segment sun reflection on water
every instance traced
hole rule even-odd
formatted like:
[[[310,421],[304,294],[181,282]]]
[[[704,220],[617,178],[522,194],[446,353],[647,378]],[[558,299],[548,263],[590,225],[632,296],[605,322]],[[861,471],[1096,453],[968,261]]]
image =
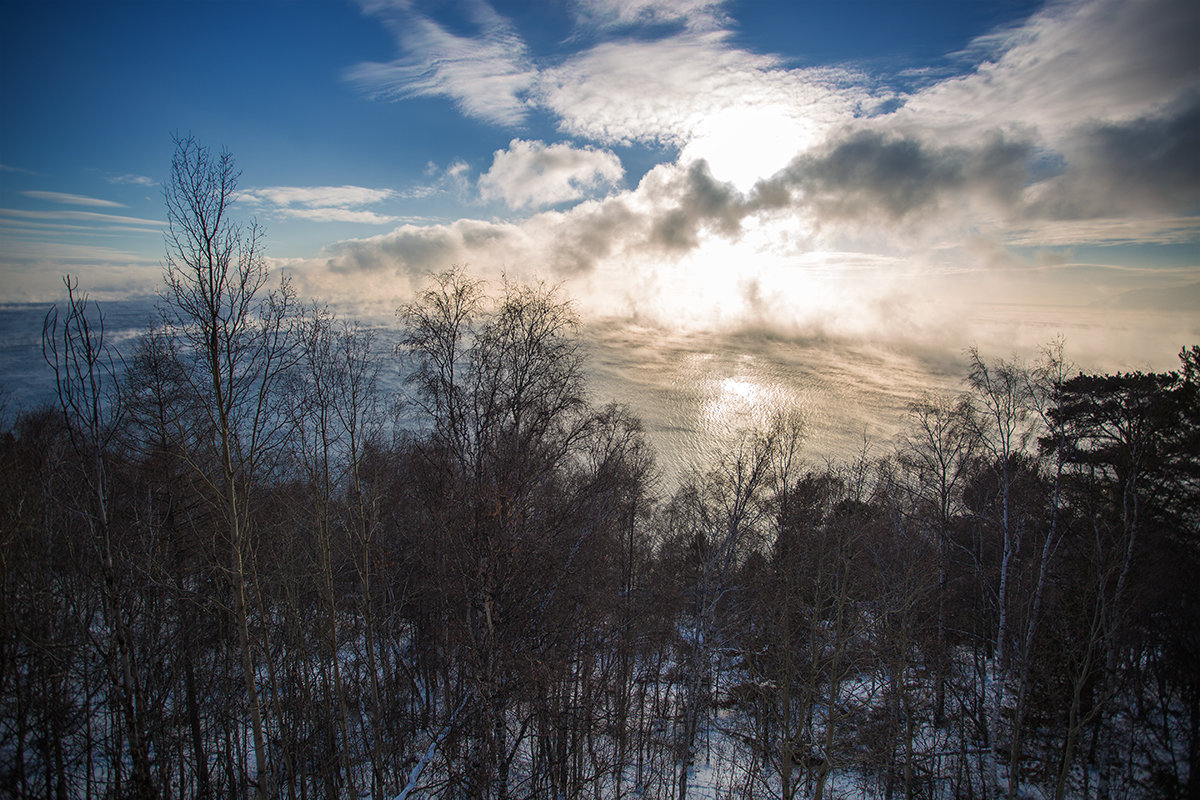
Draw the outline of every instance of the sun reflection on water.
[[[702,428],[713,433],[724,431],[732,433],[742,428],[755,426],[765,422],[778,404],[778,392],[751,379],[743,377],[727,377],[712,381],[709,396],[704,402],[700,415]],[[776,402],[771,402],[774,393]]]

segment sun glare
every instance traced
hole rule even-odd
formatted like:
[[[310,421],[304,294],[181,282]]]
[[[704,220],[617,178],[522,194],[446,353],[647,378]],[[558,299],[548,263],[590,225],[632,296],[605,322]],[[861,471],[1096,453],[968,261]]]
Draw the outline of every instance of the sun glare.
[[[816,138],[816,126],[797,116],[795,110],[779,105],[731,107],[707,117],[698,125],[694,135],[681,153],[681,160],[705,159],[716,179],[731,182],[740,191],[748,192],[758,180],[770,176],[784,167],[799,153],[808,148]]]

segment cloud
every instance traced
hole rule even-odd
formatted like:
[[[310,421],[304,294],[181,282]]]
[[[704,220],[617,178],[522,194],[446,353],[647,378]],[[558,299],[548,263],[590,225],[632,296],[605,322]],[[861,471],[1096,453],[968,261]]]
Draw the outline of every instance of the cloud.
[[[756,209],[732,185],[715,180],[702,161],[687,166],[661,165],[650,171],[634,190],[623,191],[602,199],[584,201],[565,211],[542,211],[520,221],[506,222],[462,219],[453,223],[427,226],[405,225],[387,234],[337,243],[317,269],[326,269],[338,274],[389,273],[410,280],[457,263],[468,264],[483,274],[536,276],[550,273],[555,279],[584,277],[606,263],[642,264],[648,261],[678,259],[698,247],[701,241],[713,236],[738,239],[742,220]]]
[[[152,186],[157,183],[154,179],[144,176],[132,174],[121,174],[111,176],[106,179],[111,183],[129,185]]]
[[[266,204],[274,207],[274,212],[282,216],[303,219],[316,222],[344,222],[368,224],[393,224],[401,220],[397,217],[358,208],[378,203],[397,197],[398,193],[390,189],[377,189],[350,185],[305,187],[281,186],[250,189],[239,193],[238,200],[252,204]]]
[[[613,28],[682,23],[684,30],[664,37],[605,41],[569,55],[537,59],[511,24],[483,3],[474,3],[476,36],[457,35],[406,4],[370,4],[366,9],[390,22],[402,55],[392,62],[359,64],[348,76],[374,97],[400,99],[416,96],[443,96],[452,99],[464,114],[502,126],[521,125],[535,109],[551,113],[565,134],[606,145],[640,143],[680,148],[691,144],[687,159],[705,158],[726,178],[725,165],[718,160],[733,135],[745,154],[775,153],[783,140],[801,145],[815,140],[824,129],[853,118],[865,105],[875,106],[882,100],[864,86],[863,76],[832,68],[789,69],[776,57],[733,47],[720,2],[651,3],[644,0],[595,1],[574,6],[581,25],[606,33]],[[784,165],[794,150],[763,167],[757,178]],[[738,121],[756,115],[754,125]]]
[[[388,63],[362,63],[348,72],[349,78],[373,96],[389,99],[400,99],[416,96],[445,96],[451,98],[465,114],[497,124],[513,126],[522,122],[529,108],[524,97],[534,83],[536,71],[530,62],[524,43],[510,23],[483,2],[471,5],[474,25],[480,33],[476,37],[459,36],[404,4],[369,3],[363,6],[367,12],[382,15],[389,19],[404,55]]]
[[[97,299],[126,299],[132,294],[152,293],[161,279],[161,239],[155,246],[149,246],[150,236],[145,239],[147,246],[139,248],[137,239],[124,239],[124,245],[110,246],[96,242],[74,243],[62,239],[25,238],[18,229],[15,236],[0,236],[0,297],[3,301],[58,302],[63,292],[62,277],[66,271],[88,288],[89,295]],[[0,218],[0,229],[7,227],[4,220]]]
[[[1200,5],[1190,0],[1072,0],[1049,4],[1022,24],[978,39],[971,55],[983,59],[975,69],[961,76],[943,80],[910,97],[894,121],[898,124],[919,126],[938,135],[968,137],[981,128],[1005,125],[1029,127],[1053,143],[1084,121],[1121,122],[1151,114],[1196,86],[1200,70],[1200,48],[1195,47],[1196,31],[1200,29]]]
[[[333,207],[335,208],[282,208],[277,211],[283,216],[307,220],[315,222],[342,222],[380,225],[397,223],[400,218],[390,215],[385,215],[366,210],[357,210]]]
[[[992,200],[1006,208],[1016,203],[1029,178],[1029,166],[1034,150],[1030,142],[1006,139],[996,132],[975,148],[955,146],[935,147],[911,137],[891,136],[872,130],[859,130],[826,146],[821,152],[801,155],[787,169],[757,187],[758,203],[765,208],[791,202],[810,208],[822,219],[858,219],[882,217],[894,222],[914,216],[937,213],[952,196],[957,202],[974,196]]]
[[[1040,186],[1029,199],[1033,216],[1063,220],[1126,216],[1142,217],[1167,212],[1190,212],[1200,203],[1200,91],[1156,114],[1124,122],[1089,122],[1076,127],[1063,149],[1066,167],[1062,174]]]
[[[785,169],[746,192],[714,176],[704,161],[656,166],[645,175],[636,188],[508,223],[466,219],[444,225],[406,225],[381,236],[338,243],[318,268],[342,275],[391,274],[410,282],[454,264],[468,264],[482,275],[514,274],[568,279],[595,289],[593,279],[618,282],[597,291],[613,293],[644,283],[650,296],[667,297],[681,289],[662,275],[685,279],[684,264],[704,263],[704,278],[687,290],[717,304],[735,301],[760,314],[765,296],[782,309],[785,290],[738,295],[738,285],[768,287],[780,281],[765,275],[785,264],[810,276],[863,274],[861,280],[878,280],[887,273],[914,274],[936,269],[940,259],[962,257],[968,269],[991,263],[1010,263],[1004,245],[1030,247],[1140,240],[1156,230],[1163,241],[1194,240],[1195,218],[1163,217],[1132,225],[1126,221],[1102,220],[1073,227],[1069,242],[1054,238],[1062,228],[1044,223],[1027,202],[1027,187],[1038,178],[1036,149],[1029,141],[993,133],[971,146],[933,144],[914,138],[859,127],[797,158]],[[979,240],[980,225],[992,235],[986,253],[970,243]],[[727,286],[734,295],[712,299],[706,286]],[[725,253],[729,261],[715,268],[707,253]],[[933,231],[933,240],[913,234],[924,226]],[[748,275],[741,284],[728,284],[728,275]],[[959,231],[951,221],[973,213]]]
[[[715,115],[727,109],[753,109],[759,107],[787,107],[814,131],[848,120],[869,94],[852,85],[847,72],[829,69],[784,69],[777,58],[730,47],[726,31],[681,34],[660,40],[601,43],[540,74],[536,91],[537,100],[559,118],[559,127],[566,133],[604,143],[653,143],[681,147],[694,138]]]
[[[612,151],[589,148],[576,148],[566,143],[546,144],[540,140],[532,141],[513,139],[506,150],[495,150],[492,166],[478,181],[482,199],[502,198],[511,208],[538,207],[580,199],[592,190],[619,182],[624,173],[619,159]]]
[[[1131,218],[1098,218],[1079,220],[1047,219],[1032,219],[1014,224],[1004,231],[1005,242],[1012,246],[1048,246],[1063,247],[1081,244],[1104,245],[1173,245],[1195,243],[1200,225],[1200,216],[1150,216]]]
[[[498,124],[516,125],[541,109],[577,144],[512,139],[476,184],[483,195],[532,212],[523,220],[401,226],[389,234],[341,243],[307,268],[344,276],[397,276],[408,280],[462,262],[484,275],[519,272],[567,280],[582,291],[640,294],[676,311],[685,295],[699,308],[735,303],[759,316],[812,300],[813,314],[846,303],[837,280],[851,275],[856,287],[888,277],[1029,272],[1031,247],[1049,260],[1074,245],[1195,243],[1200,199],[1200,55],[1193,43],[1200,7],[1189,0],[1071,0],[1050,3],[1024,21],[978,38],[958,58],[959,75],[928,68],[908,95],[881,88],[876,77],[840,68],[797,68],[777,56],[740,49],[720,3],[653,4],[639,0],[578,0],[572,7],[582,33],[548,59],[534,56],[508,23],[480,4],[473,39],[451,33],[400,2],[371,8],[393,24],[402,53],[393,96],[435,94],[452,98],[466,114]],[[622,174],[615,155],[577,142],[666,149],[636,187],[585,200],[595,188],[615,185]]]
[[[123,204],[112,201],[73,194],[48,191],[39,191],[32,190],[22,192],[25,196],[57,203],[72,205],[78,205],[98,207],[124,207]]]
[[[709,29],[718,27],[726,23],[727,19],[721,8],[725,3],[721,0],[674,0],[668,4],[657,0],[577,0],[574,7],[577,23],[584,28],[598,30],[649,25],[681,24],[690,29]]]
[[[0,216],[6,216],[37,220],[68,220],[131,225],[162,226],[162,221],[141,218],[84,211],[39,211],[4,208],[0,210]]]
[[[389,271],[398,276],[418,276],[445,269],[451,264],[471,262],[473,257],[487,252],[495,259],[503,261],[506,255],[511,256],[526,238],[517,225],[469,220],[460,220],[452,224],[427,226],[404,225],[389,233],[370,238],[342,242],[332,247],[332,256],[327,263],[330,269],[336,273]]]
[[[648,244],[669,251],[687,251],[698,247],[702,232],[713,229],[728,238],[736,237],[740,231],[741,222],[749,210],[742,197],[730,184],[717,181],[712,175],[706,163],[698,160],[682,170],[659,170],[648,175],[642,186],[643,193],[654,200],[656,206],[649,216]]]
[[[257,203],[266,202],[279,206],[289,206],[298,205],[310,208],[331,207],[341,208],[372,204],[383,201],[396,195],[391,189],[375,189],[348,185],[338,186],[297,187],[281,186],[247,190],[239,194],[239,200]]]
[[[973,214],[975,223],[1029,232],[1040,229],[1060,239],[1066,228],[1054,233],[1038,221],[1107,220],[1110,230],[1119,219],[1154,219],[1152,227],[1161,227],[1163,214],[1190,214],[1200,202],[1200,153],[1194,144],[1200,137],[1200,95],[1171,106],[1164,114],[1122,122],[1085,122],[1071,131],[1060,151],[1051,150],[1030,131],[1003,132],[1000,127],[979,132],[971,144],[933,145],[926,136],[888,132],[869,121],[847,129],[821,147],[797,157],[788,168],[755,186],[755,200],[760,207],[804,207],[822,221],[851,220],[924,221],[947,227],[950,220]],[[1135,227],[1147,235],[1156,236],[1145,224],[1124,223],[1126,234]],[[1069,228],[1076,235],[1084,235],[1086,225]],[[1089,234],[1079,241],[1095,241]]]

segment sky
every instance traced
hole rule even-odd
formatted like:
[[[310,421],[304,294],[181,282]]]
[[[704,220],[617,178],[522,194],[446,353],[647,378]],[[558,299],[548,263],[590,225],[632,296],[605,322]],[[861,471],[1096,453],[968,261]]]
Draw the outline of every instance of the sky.
[[[985,318],[999,342],[1022,320],[1066,308],[1104,315],[1140,313],[1158,327],[1118,328],[1123,352],[1169,366],[1179,347],[1200,334],[1200,4],[1193,0],[836,0],[752,1],[548,0],[533,2],[382,0],[211,0],[80,2],[1,0],[0,51],[0,302],[57,300],[68,271],[97,299],[153,293],[162,279],[163,187],[177,136],[231,152],[242,171],[236,210],[264,225],[269,258],[309,298],[394,308],[430,275],[459,263],[486,280],[544,281],[564,288],[587,319],[622,319],[648,325],[969,344]]]

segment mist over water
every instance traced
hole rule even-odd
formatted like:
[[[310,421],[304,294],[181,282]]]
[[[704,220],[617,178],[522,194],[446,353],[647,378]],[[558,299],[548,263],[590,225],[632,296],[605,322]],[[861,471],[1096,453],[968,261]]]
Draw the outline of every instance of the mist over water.
[[[658,464],[668,485],[693,468],[710,464],[722,454],[741,430],[766,425],[775,413],[799,414],[806,429],[804,455],[810,463],[852,458],[868,446],[874,453],[887,446],[903,424],[907,405],[926,393],[958,390],[961,373],[876,345],[818,339],[800,340],[748,334],[700,332],[674,333],[636,326],[613,324],[589,327],[591,388],[594,398],[624,403],[641,419],[658,455]]]
[[[42,336],[47,313],[55,304],[47,302],[34,303],[0,303],[0,402],[6,403],[9,415],[16,410],[29,410],[39,405],[52,402],[55,398],[54,374],[43,355]],[[154,299],[141,299],[104,301],[99,304],[103,317],[105,341],[115,346],[123,355],[138,337],[145,332],[154,319]],[[58,302],[60,321],[65,312],[65,302]]]
[[[776,412],[799,413],[805,424],[804,458],[812,466],[855,458],[867,448],[869,455],[886,455],[905,425],[908,405],[926,394],[961,392],[966,371],[965,348],[976,344],[985,358],[1036,357],[1039,348],[1058,336],[1064,337],[1068,357],[1084,371],[1163,370],[1176,368],[1179,348],[1200,341],[1200,320],[1190,314],[1169,315],[1099,309],[980,306],[967,340],[915,346],[909,339],[895,343],[819,336],[785,336],[763,331],[678,330],[617,319],[589,322],[581,329],[587,352],[588,390],[596,406],[615,401],[629,407],[644,423],[667,492],[692,468],[702,468],[721,455],[740,430],[765,424]],[[0,391],[6,393],[7,413],[53,401],[53,375],[42,356],[41,333],[48,304],[0,304]],[[341,306],[337,312],[376,331],[382,390],[394,394],[405,390],[394,348],[400,337],[393,311],[365,306]],[[108,339],[125,350],[154,318],[154,299],[102,302]]]

